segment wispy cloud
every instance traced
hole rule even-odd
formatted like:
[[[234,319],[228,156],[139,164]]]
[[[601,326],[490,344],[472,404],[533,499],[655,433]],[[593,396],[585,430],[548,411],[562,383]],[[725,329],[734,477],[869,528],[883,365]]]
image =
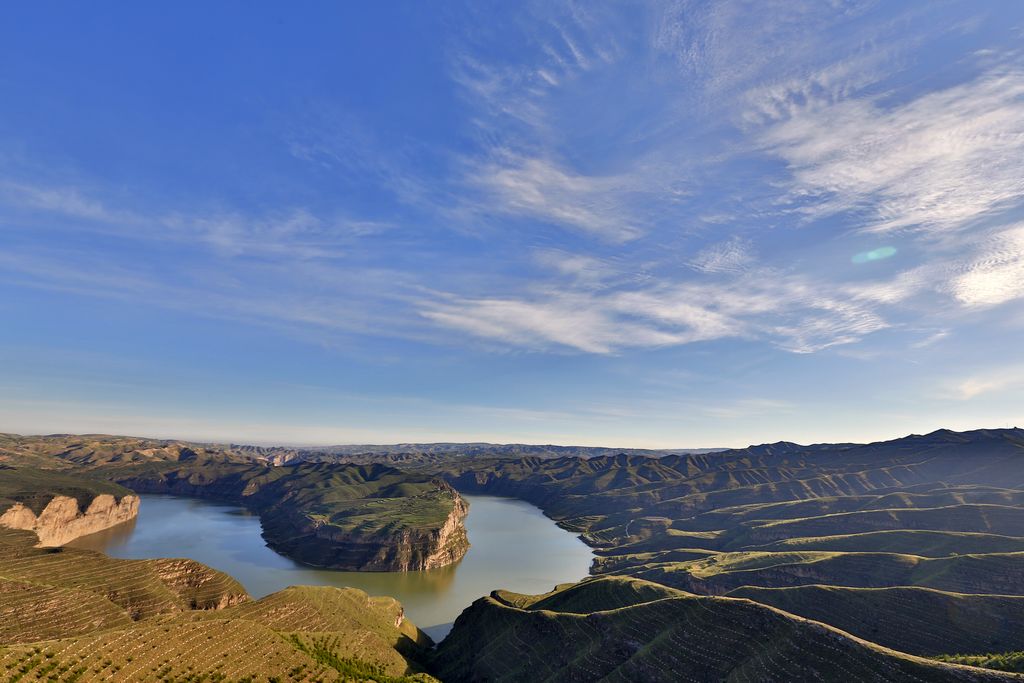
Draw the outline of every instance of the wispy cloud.
[[[586,296],[551,293],[548,298],[535,300],[509,299],[475,299],[455,297],[425,304],[420,312],[426,318],[440,325],[513,346],[537,350],[557,346],[593,353],[609,353],[620,348],[666,345],[678,342],[679,336],[644,323],[627,328],[613,310]]]
[[[970,400],[982,395],[996,393],[1012,389],[1024,387],[1024,366],[1014,366],[1016,367],[1002,368],[995,372],[991,371],[973,375],[956,383],[951,396],[961,400]]]
[[[434,322],[508,345],[529,348],[561,347],[594,353],[610,353],[629,348],[671,346],[731,337],[766,340],[791,352],[806,353],[853,342],[889,324],[867,306],[849,300],[838,291],[830,293],[828,284],[811,282],[804,277],[762,269],[726,283],[696,282],[648,285],[640,288],[567,292],[547,289],[526,298],[471,298],[451,296],[422,304],[421,314]]]
[[[942,329],[933,332],[918,341],[911,344],[912,348],[919,349],[927,348],[936,344],[949,337],[951,334],[950,330],[946,329]]]
[[[71,185],[50,185],[9,180],[0,181],[0,208],[16,212],[15,218],[9,219],[8,229],[12,230],[24,220],[24,229],[112,236],[136,242],[177,243],[208,248],[224,256],[252,256],[302,260],[338,258],[359,238],[384,233],[394,226],[382,221],[352,219],[343,215],[319,216],[304,208],[283,209],[260,215],[246,215],[240,212],[212,209],[205,212],[135,208],[122,199],[122,204],[99,197],[96,188],[87,190]]]
[[[538,264],[554,270],[558,274],[568,277],[575,283],[581,284],[589,287],[596,287],[610,280],[617,279],[620,274],[620,267],[609,260],[581,254],[555,249],[540,249],[535,251],[534,259]]]
[[[704,414],[715,418],[735,420],[768,415],[777,415],[783,413],[793,413],[798,406],[788,401],[782,401],[775,399],[751,398],[749,399],[742,399],[726,404],[706,406],[701,409]]]
[[[564,169],[546,159],[507,156],[499,162],[487,164],[472,175],[488,196],[490,206],[505,212],[539,219],[591,233],[618,243],[637,237],[640,231],[634,223],[636,219],[630,215],[625,195],[637,190],[628,186],[629,179],[612,176],[586,176]]]
[[[112,210],[103,203],[74,186],[49,186],[9,180],[0,180],[0,198],[6,204],[29,210],[60,214],[67,217],[107,223],[121,223],[133,219],[132,213],[121,210]]]
[[[291,205],[268,210],[148,208],[82,187],[0,182],[2,200],[33,218],[26,231],[61,215],[64,229],[89,230],[130,240],[171,243],[202,262],[174,265],[162,274],[118,265],[110,255],[94,253],[89,268],[75,268],[72,254],[11,256],[10,270],[49,286],[85,286],[104,295],[187,300],[206,313],[330,330],[354,330],[461,345],[466,334],[504,346],[603,354],[732,338],[755,340],[801,354],[852,343],[904,320],[919,296],[939,293],[967,309],[981,309],[1021,298],[1024,287],[1021,228],[977,228],[978,221],[1018,205],[1024,190],[1024,71],[1010,54],[979,55],[974,78],[930,92],[882,88],[897,50],[881,30],[855,26],[833,54],[821,46],[863,16],[867,4],[788,3],[767,20],[735,4],[671,2],[636,16],[577,5],[533,7],[530,20],[507,28],[526,48],[506,53],[472,34],[451,43],[449,74],[463,102],[468,139],[439,150],[413,140],[392,144],[370,121],[328,104],[311,106],[283,135],[286,153],[323,171],[335,187],[350,183],[416,210],[393,220]],[[876,280],[847,278],[800,259],[799,229],[835,232],[827,218],[844,213],[855,229],[898,231],[925,257],[896,271],[895,258]],[[401,240],[379,245],[363,263],[361,241],[393,233]],[[477,243],[499,234],[502,253]],[[739,166],[757,171],[735,181],[728,176]],[[775,236],[795,249],[780,256]],[[795,213],[807,219],[797,228],[786,220]]]
[[[1024,225],[1017,225],[998,232],[983,242],[975,257],[962,263],[959,269],[963,271],[955,276],[950,284],[953,296],[961,303],[969,307],[976,308],[993,306],[1024,297]]]
[[[783,121],[769,127],[760,138],[766,150],[785,159],[793,178],[790,196],[799,211],[816,218],[843,212],[858,212],[866,229],[881,231],[903,229],[949,232],[1018,204],[1024,196],[1024,70],[1015,65],[992,68],[973,80],[892,105],[882,97],[808,102]]]
[[[926,293],[939,294],[948,297],[965,309],[978,310],[996,306],[1024,298],[1024,225],[1014,224],[983,230],[977,230],[950,237],[926,246],[927,262],[900,272],[888,279],[844,286],[844,291],[855,300],[884,305],[910,304],[918,297]]]
[[[727,241],[714,244],[700,251],[690,263],[693,268],[704,273],[738,273],[748,268],[755,261],[750,242],[741,238],[735,237]]]

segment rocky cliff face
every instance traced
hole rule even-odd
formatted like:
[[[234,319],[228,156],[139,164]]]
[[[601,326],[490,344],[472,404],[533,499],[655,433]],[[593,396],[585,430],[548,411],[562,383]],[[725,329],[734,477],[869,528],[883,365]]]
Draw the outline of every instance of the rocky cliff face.
[[[417,571],[437,568],[456,563],[470,547],[463,522],[469,507],[452,485],[425,475],[414,475],[381,465],[365,466],[321,463],[279,467],[214,463],[201,467],[191,465],[162,472],[128,470],[116,473],[116,482],[138,492],[194,496],[237,503],[259,513],[265,540],[270,548],[307,565],[355,571]]]
[[[133,495],[123,496],[119,501],[111,494],[96,495],[83,512],[76,498],[60,495],[53,497],[38,516],[29,508],[21,503],[15,503],[0,516],[0,526],[33,531],[39,538],[39,546],[61,546],[79,537],[98,532],[135,518],[138,514],[139,498]]]
[[[438,527],[421,529],[407,529],[394,533],[363,534],[348,532],[331,525],[318,523],[299,513],[290,514],[284,509],[270,510],[263,518],[263,535],[269,546],[279,552],[310,566],[351,569],[357,571],[420,571],[448,566],[461,560],[470,546],[463,521],[468,513],[468,505],[457,492],[442,482],[437,483],[452,496],[452,508],[443,524]]]
[[[454,500],[454,506],[445,523],[437,532],[432,533],[428,546],[433,548],[415,569],[424,570],[442,567],[459,561],[469,549],[469,543],[467,533],[463,521],[468,514],[468,506],[456,490],[451,489]]]

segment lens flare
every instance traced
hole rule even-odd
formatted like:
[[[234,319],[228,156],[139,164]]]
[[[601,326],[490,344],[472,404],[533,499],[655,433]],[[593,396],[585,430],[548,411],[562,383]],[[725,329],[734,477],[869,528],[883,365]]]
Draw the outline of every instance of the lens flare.
[[[886,246],[859,253],[852,257],[852,263],[859,264],[888,259],[897,253],[896,247]]]

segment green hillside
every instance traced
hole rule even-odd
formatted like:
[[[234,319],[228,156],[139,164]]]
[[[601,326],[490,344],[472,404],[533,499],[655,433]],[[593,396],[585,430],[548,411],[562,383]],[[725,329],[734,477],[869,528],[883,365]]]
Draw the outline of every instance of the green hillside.
[[[800,553],[748,552],[715,554],[705,559],[679,563],[649,564],[630,569],[629,574],[701,594],[723,594],[741,586],[780,587],[820,584],[863,587],[918,586],[962,593],[1024,595],[1024,553],[969,555],[939,558],[930,558],[890,553],[833,553],[809,551]]]
[[[1024,650],[1024,596],[967,595],[920,588],[904,587],[872,589],[814,585],[791,588],[764,588],[744,587],[731,591],[727,596],[749,598],[796,615],[830,624],[854,635],[903,652],[925,656],[948,653],[952,642],[959,653],[979,654],[998,651]]]
[[[276,468],[237,449],[185,443],[99,435],[30,437],[0,434],[0,513],[6,500],[24,499],[38,508],[60,491],[87,501],[102,491],[121,496],[130,492],[163,493],[210,498],[244,505],[260,513],[266,541],[276,550],[306,564],[354,570],[410,570],[443,566],[458,561],[469,547],[462,521],[467,509],[457,492],[444,482],[424,474],[412,474],[379,464],[360,465],[305,462]]]
[[[981,654],[1021,649],[1009,630],[1018,629],[1020,596],[1024,595],[1024,430],[981,430],[967,433],[941,432],[878,443],[804,446],[783,443],[722,452],[653,458],[623,455],[587,459],[521,459],[449,464],[440,473],[462,490],[512,495],[534,502],[566,528],[579,532],[598,554],[591,572],[601,576],[631,576],[657,585],[708,596],[739,595],[835,626],[861,638],[915,655]],[[599,606],[557,603],[575,594],[568,588],[563,597],[549,596],[553,611],[585,615]],[[508,616],[490,608],[477,626]],[[461,671],[451,649],[448,672]],[[621,644],[615,637],[603,644],[613,650]],[[508,605],[529,606],[522,596]],[[608,596],[609,608],[625,605]],[[913,610],[905,605],[912,595],[917,601]]]
[[[424,636],[401,619],[398,603],[346,591],[293,588],[255,602],[239,598],[230,578],[182,560],[121,562],[71,549],[51,551],[15,544],[0,564],[0,594],[8,596],[5,666],[34,672],[79,671],[87,659],[87,676],[144,680],[205,674],[208,680],[243,678],[253,665],[234,649],[222,654],[219,668],[199,655],[174,660],[183,643],[216,642],[225,628],[242,635],[285,680],[378,680],[430,672],[446,681],[862,680],[867,681],[1015,680],[1010,671],[1019,664],[1024,621],[1024,430],[981,430],[967,433],[941,432],[878,443],[801,446],[786,442],[717,453],[598,455],[594,457],[448,457],[389,454],[388,463],[301,462],[271,468],[257,450],[111,437],[0,437],[0,461],[21,470],[45,468],[65,491],[72,479],[238,502],[260,511],[269,544],[313,564],[363,562],[348,541],[426,534],[457,507],[455,490],[512,496],[532,502],[595,549],[591,578],[534,597],[496,589],[464,612],[434,656],[426,655]],[[131,638],[153,651],[137,668]],[[39,641],[62,643],[49,659]],[[401,552],[389,559],[412,563],[416,552]],[[88,608],[61,612],[64,599]],[[49,606],[25,617],[29,605]],[[465,539],[455,534],[453,557]]]
[[[592,580],[571,588],[573,612],[554,609],[556,595],[548,595],[526,606],[508,603],[497,594],[478,600],[459,617],[451,635],[441,643],[436,660],[436,673],[445,681],[630,681],[773,681],[836,680],[894,682],[907,681],[982,681],[1015,680],[1013,676],[964,667],[949,666],[889,650],[820,624],[747,600],[678,594],[616,607],[624,589],[622,585],[605,586],[603,580]]]
[[[927,557],[939,557],[960,554],[977,554],[1019,552],[1024,551],[1024,537],[1020,537],[983,533],[931,531],[921,530],[888,530],[862,533],[790,538],[754,547],[759,550],[787,551],[792,550],[889,552],[900,552]]]

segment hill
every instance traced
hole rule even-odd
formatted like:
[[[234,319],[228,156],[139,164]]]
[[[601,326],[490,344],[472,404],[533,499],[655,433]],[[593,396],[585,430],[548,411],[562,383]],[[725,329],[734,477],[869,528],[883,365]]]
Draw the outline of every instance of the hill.
[[[78,681],[106,679],[130,681],[175,680],[375,681],[379,683],[432,680],[420,671],[430,640],[405,619],[400,604],[389,598],[372,598],[356,589],[292,588],[253,602],[233,578],[190,560],[116,560],[95,552],[69,548],[45,549],[34,547],[35,537],[29,532],[0,529],[0,671],[11,681],[36,679]]]
[[[62,490],[77,491],[80,498],[88,498],[103,490],[123,496],[132,492],[163,493],[210,498],[244,505],[260,513],[265,540],[276,550],[306,564],[346,569],[406,571],[444,566],[460,560],[468,548],[463,520],[468,508],[457,492],[444,482],[427,475],[409,473],[379,464],[367,465],[307,463],[275,467],[238,452],[176,442],[96,435],[32,437],[2,436],[0,446],[0,506],[7,489],[18,489],[20,497],[30,501],[26,481],[39,490],[39,500]],[[36,528],[22,522],[21,528]]]
[[[848,680],[855,681],[985,681],[1016,680],[1014,676],[965,667],[951,666],[889,650],[819,623],[806,620],[749,600],[689,595],[645,586],[631,587],[628,580],[596,579],[568,589],[573,595],[560,600],[557,592],[529,601],[506,601],[499,593],[478,600],[456,620],[452,633],[441,643],[435,664],[437,674],[447,681],[534,681],[541,680],[634,681]]]
[[[316,447],[269,447],[230,445],[232,451],[249,454],[281,465],[297,461],[367,463],[386,463],[403,466],[420,466],[480,458],[503,458],[532,457],[548,459],[565,457],[588,458],[616,455],[622,453],[652,457],[660,457],[672,454],[715,452],[722,449],[711,448],[654,450],[650,449],[552,445],[474,443],[405,443],[384,445],[343,445]]]
[[[902,652],[933,657],[950,651],[950,643],[956,643],[957,652],[976,654],[1024,650],[1024,597],[995,595],[966,595],[922,588],[904,587],[873,589],[813,585],[791,588],[758,588],[746,586],[732,591],[727,596],[749,598],[793,614],[830,624],[854,635]]]
[[[535,597],[497,590],[465,611],[440,648],[430,671],[446,680],[837,680],[1012,680],[1012,676],[941,661],[1012,669],[1019,660],[1024,574],[1024,430],[937,431],[873,444],[797,444],[784,442],[714,453],[607,453],[584,457],[546,453],[505,457],[481,451],[468,458],[440,447],[435,452],[367,454],[361,464],[324,463],[335,455],[273,468],[271,450],[100,437],[0,438],[0,457],[11,467],[34,463],[64,475],[116,482],[137,490],[205,496],[240,502],[261,512],[268,541],[291,555],[326,545],[332,557],[347,563],[366,562],[368,544],[347,536],[355,529],[363,542],[414,529],[436,529],[456,490],[518,497],[538,505],[561,526],[579,534],[597,553],[590,579]],[[282,662],[301,655],[321,664],[363,660],[361,651],[331,637],[294,635],[290,613],[312,628],[342,628],[325,616],[336,609],[317,597],[325,612],[305,606],[261,609],[248,602],[217,612],[156,613],[146,617],[186,639],[212,636],[200,622],[227,619]],[[415,665],[407,643],[350,620],[343,629],[369,629],[374,662]],[[27,575],[19,575],[7,591],[30,600],[58,600],[56,591],[83,590],[79,585],[56,585],[34,594]],[[97,620],[107,628],[122,628],[124,615],[96,603]],[[274,600],[294,601],[303,593],[297,590]]]
[[[830,624],[861,637],[922,655],[983,655],[1021,648],[1005,631],[1018,623],[1015,615],[1024,585],[1024,430],[1010,429],[958,433],[945,431],[870,444],[824,444],[805,446],[785,442],[715,453],[648,457],[623,454],[584,460],[519,458],[449,464],[435,472],[465,491],[517,496],[537,504],[563,527],[579,532],[598,555],[592,574],[628,576],[706,596],[740,595]],[[888,630],[862,613],[872,609],[901,629]],[[920,609],[899,612],[908,596],[921,596]],[[916,623],[919,633],[907,635]]]
[[[129,489],[118,485],[68,473],[37,469],[31,466],[19,467],[0,465],[0,527],[34,531],[42,545],[59,546],[78,537],[106,529],[132,519],[137,515],[138,499]]]

